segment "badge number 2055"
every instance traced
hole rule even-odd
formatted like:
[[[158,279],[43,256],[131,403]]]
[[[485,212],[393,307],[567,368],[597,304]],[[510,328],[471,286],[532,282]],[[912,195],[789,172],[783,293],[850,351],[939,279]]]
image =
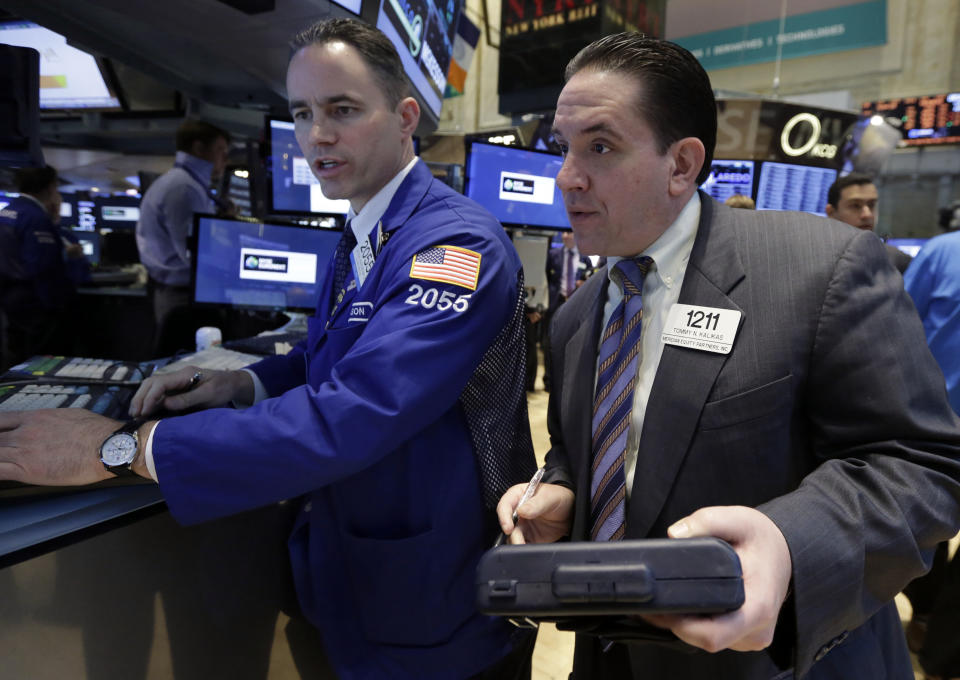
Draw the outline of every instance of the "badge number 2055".
[[[449,290],[441,292],[437,289],[432,287],[425,288],[418,284],[412,284],[409,289],[410,294],[405,300],[406,304],[422,307],[428,309],[437,308],[440,312],[452,309],[456,312],[461,313],[467,310],[469,306],[469,301],[472,295],[457,295]]]

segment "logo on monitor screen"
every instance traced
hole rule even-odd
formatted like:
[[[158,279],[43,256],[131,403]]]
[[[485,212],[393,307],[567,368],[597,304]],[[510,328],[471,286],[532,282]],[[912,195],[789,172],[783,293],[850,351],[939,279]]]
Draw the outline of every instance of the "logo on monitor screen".
[[[555,180],[551,177],[523,174],[513,172],[501,171],[500,182],[499,199],[504,200],[537,203],[548,205],[554,204]]]
[[[288,258],[275,256],[264,256],[248,255],[244,260],[244,270],[249,271],[258,271],[267,272],[284,273],[288,271]]]

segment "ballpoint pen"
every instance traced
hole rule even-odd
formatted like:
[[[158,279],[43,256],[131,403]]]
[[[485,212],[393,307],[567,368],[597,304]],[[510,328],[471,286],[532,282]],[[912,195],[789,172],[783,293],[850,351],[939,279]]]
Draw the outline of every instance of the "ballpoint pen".
[[[545,472],[545,468],[541,467],[535,473],[527,485],[512,515],[512,520],[515,528],[518,520],[518,509],[535,494]],[[507,535],[502,532],[493,546],[497,547],[501,545],[507,540]]]

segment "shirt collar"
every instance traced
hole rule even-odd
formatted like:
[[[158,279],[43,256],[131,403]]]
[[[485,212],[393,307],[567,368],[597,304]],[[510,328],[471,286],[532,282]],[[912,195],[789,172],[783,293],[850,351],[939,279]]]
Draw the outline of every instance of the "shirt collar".
[[[651,257],[655,264],[649,273],[656,276],[660,283],[668,288],[681,284],[693,246],[700,218],[701,206],[699,195],[696,191],[675,220],[653,244],[639,254]],[[616,264],[622,257],[613,256],[608,258],[608,278],[619,287],[619,277],[612,276]]]
[[[355,213],[351,207],[347,215],[347,219],[358,242],[372,232],[388,208],[397,190],[419,159],[415,157],[365,204],[359,213]]]
[[[200,178],[207,178],[207,184],[209,184],[209,178],[211,177],[213,166],[212,162],[207,161],[192,155],[184,151],[176,151],[175,164],[184,166],[194,174]]]

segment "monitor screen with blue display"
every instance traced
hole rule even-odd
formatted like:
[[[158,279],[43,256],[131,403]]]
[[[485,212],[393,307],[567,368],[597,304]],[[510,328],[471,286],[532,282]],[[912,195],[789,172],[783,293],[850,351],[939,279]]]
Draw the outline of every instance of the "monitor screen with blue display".
[[[314,175],[295,138],[293,122],[274,118],[267,118],[267,127],[270,152],[268,162],[269,176],[269,201],[268,212],[272,214],[323,214],[346,215],[349,209],[349,201],[328,199],[323,195],[319,182]]]
[[[924,238],[891,238],[886,240],[887,244],[898,249],[912,257],[916,257],[928,240]]]
[[[560,191],[556,184],[556,177],[562,165],[562,156],[550,153],[473,141],[468,143],[465,176],[465,194],[492,212],[502,224],[553,229],[569,229],[570,225]]]
[[[747,160],[718,160],[714,159],[711,164],[711,173],[700,188],[719,202],[724,202],[733,195],[742,195],[748,197],[752,197],[754,175],[754,162]]]
[[[192,241],[193,297],[195,302],[261,309],[313,311],[327,270],[342,232],[338,230],[274,223],[225,219],[199,215],[195,219]]]
[[[837,177],[837,170],[832,169],[773,162],[762,162],[760,169],[760,173],[756,204],[757,209],[788,210],[802,211],[824,216],[828,190]]]

